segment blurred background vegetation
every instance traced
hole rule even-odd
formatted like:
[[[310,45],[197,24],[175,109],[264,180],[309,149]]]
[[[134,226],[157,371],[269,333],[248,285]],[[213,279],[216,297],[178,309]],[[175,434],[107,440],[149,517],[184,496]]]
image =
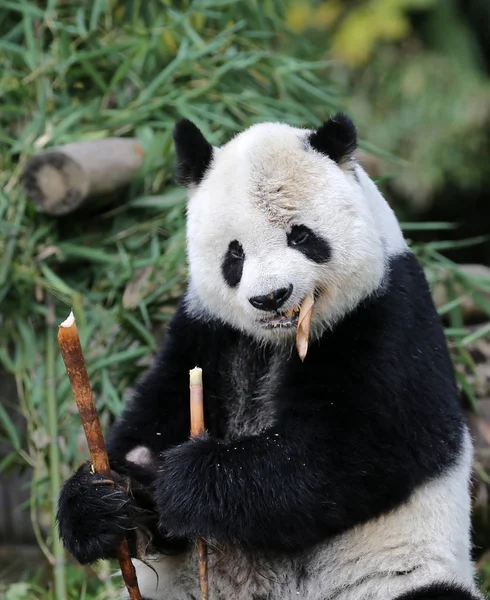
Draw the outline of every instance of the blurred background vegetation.
[[[376,179],[403,222],[413,248],[426,269],[454,357],[463,398],[478,444],[475,487],[475,555],[485,589],[490,587],[487,462],[490,437],[487,421],[490,392],[490,237],[490,143],[490,4],[485,0],[125,0],[0,0],[0,596],[10,600],[115,599],[120,584],[110,563],[83,570],[64,554],[52,522],[59,485],[88,454],[56,341],[56,326],[74,307],[91,378],[105,428],[121,410],[127,391],[150,361],[185,281],[184,192],[173,184],[172,125],[182,115],[195,121],[215,145],[258,120],[282,120],[298,126],[314,127],[338,108],[349,111],[360,128],[363,165]],[[59,219],[41,214],[25,196],[19,179],[27,159],[39,150],[71,141],[99,139],[109,136],[136,136],[145,150],[145,162],[131,187]]]

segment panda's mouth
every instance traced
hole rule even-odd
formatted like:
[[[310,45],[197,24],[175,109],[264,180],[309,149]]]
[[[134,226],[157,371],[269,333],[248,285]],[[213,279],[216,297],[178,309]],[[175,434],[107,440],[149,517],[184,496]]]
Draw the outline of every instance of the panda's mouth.
[[[296,328],[298,323],[298,319],[300,311],[300,305],[293,307],[287,311],[283,313],[275,313],[271,315],[266,318],[260,320],[261,325],[266,329],[270,329],[281,328],[285,329]]]

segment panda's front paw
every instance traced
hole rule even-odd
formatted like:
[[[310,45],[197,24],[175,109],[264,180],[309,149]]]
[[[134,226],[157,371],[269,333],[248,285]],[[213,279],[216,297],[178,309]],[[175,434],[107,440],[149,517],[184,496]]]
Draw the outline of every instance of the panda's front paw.
[[[91,473],[90,463],[86,463],[69,479],[64,484],[59,498],[57,518],[60,536],[67,550],[82,564],[89,564],[104,558],[114,558],[117,553],[117,547],[125,536],[134,530],[132,515],[131,498],[120,488],[113,488],[112,482],[100,475]]]
[[[220,530],[219,526],[220,520],[215,518],[220,512],[219,504],[226,500],[220,497],[220,480],[227,475],[223,470],[224,465],[221,459],[223,445],[217,441],[204,436],[201,438],[184,443],[165,452],[155,487],[155,500],[158,508],[160,531],[169,533],[179,538],[192,538],[202,535],[207,535],[214,538],[219,537]]]

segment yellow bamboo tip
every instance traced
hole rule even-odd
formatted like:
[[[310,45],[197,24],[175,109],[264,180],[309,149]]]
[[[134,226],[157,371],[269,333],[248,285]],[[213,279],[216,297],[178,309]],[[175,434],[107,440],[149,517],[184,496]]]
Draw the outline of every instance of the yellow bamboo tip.
[[[190,385],[191,387],[198,386],[202,386],[202,369],[198,367],[193,368],[195,369],[190,370],[189,374],[190,378]]]
[[[73,311],[71,311],[69,315],[59,326],[64,328],[68,328],[72,326],[75,322],[75,317],[73,313]]]

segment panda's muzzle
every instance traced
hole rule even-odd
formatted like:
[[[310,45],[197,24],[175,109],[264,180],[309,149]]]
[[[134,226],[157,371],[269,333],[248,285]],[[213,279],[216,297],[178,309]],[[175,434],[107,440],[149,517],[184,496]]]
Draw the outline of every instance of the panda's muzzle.
[[[268,294],[264,295],[256,296],[249,298],[250,304],[255,308],[265,311],[277,311],[280,307],[284,305],[291,296],[293,291],[293,285],[291,284],[286,288],[280,288],[272,291]]]
[[[249,298],[250,304],[255,308],[262,311],[267,311],[269,314],[260,319],[259,323],[265,328],[269,329],[276,328],[294,328],[297,326],[300,309],[300,305],[294,306],[286,311],[279,310],[291,297],[293,290],[293,285],[291,284],[286,288],[280,288],[271,292],[268,295],[256,296]]]

